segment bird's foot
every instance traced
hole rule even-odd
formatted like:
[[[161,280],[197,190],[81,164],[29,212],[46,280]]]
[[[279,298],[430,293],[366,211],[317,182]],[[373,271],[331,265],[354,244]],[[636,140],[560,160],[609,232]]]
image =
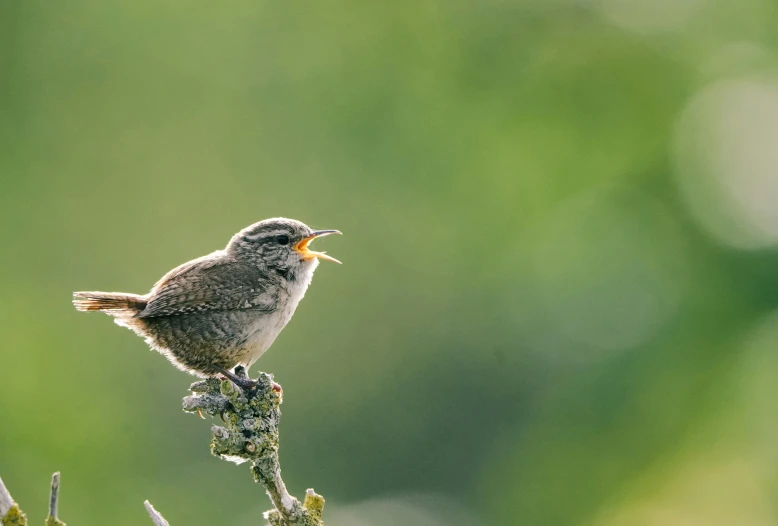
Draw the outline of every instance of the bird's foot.
[[[255,390],[259,384],[256,380],[252,380],[247,376],[245,368],[241,366],[237,366],[234,373],[222,368],[216,368],[220,373],[236,385],[245,391]]]

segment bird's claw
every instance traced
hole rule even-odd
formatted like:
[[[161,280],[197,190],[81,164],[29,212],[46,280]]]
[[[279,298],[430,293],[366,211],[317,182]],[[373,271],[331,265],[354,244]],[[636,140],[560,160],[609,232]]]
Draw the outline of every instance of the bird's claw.
[[[218,368],[219,372],[237,386],[245,391],[255,390],[258,386],[258,382],[247,377],[245,370],[242,366],[237,366],[234,373],[222,368]]]

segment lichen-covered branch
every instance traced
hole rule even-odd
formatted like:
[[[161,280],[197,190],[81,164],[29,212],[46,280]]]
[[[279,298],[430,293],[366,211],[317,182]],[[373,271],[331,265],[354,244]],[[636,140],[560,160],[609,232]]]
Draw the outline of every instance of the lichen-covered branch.
[[[27,526],[27,520],[26,516],[21,510],[11,496],[8,490],[0,478],[0,523],[4,526]]]
[[[209,379],[191,385],[193,395],[186,397],[183,402],[184,410],[193,413],[205,412],[212,415],[220,415],[226,425],[212,427],[213,438],[211,444],[211,452],[220,458],[238,463],[249,461],[254,480],[264,487],[275,508],[265,513],[266,520],[273,526],[322,526],[323,497],[309,489],[303,503],[289,494],[280,474],[278,428],[280,414],[281,392],[270,375],[261,372],[257,380],[247,380],[244,370],[240,369],[235,373],[239,376],[241,387],[229,380]]]
[[[0,523],[3,526],[27,526],[28,522],[26,516],[21,510],[18,505],[11,496],[9,491],[0,477]]]

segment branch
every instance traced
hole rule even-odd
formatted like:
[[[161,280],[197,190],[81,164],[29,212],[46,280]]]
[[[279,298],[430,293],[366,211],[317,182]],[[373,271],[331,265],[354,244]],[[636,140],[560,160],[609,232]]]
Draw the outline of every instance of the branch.
[[[3,526],[27,526],[27,519],[25,514],[20,509],[11,496],[8,490],[0,478],[0,523]]]
[[[60,472],[55,472],[52,477],[48,515],[45,522],[45,526],[67,526],[58,517],[58,504],[59,496],[60,476]]]
[[[144,505],[152,520],[155,526],[169,526],[169,524],[156,509],[152,506],[148,500],[144,501]]]
[[[211,452],[220,458],[240,464],[249,460],[254,480],[264,487],[275,508],[263,514],[271,526],[323,526],[322,517],[324,498],[309,489],[303,502],[290,495],[282,479],[278,453],[279,445],[278,427],[280,416],[281,393],[271,376],[262,372],[256,381],[247,380],[244,370],[240,369],[236,371],[241,388],[231,381],[212,378],[191,385],[194,394],[185,398],[183,402],[184,411],[195,413],[205,412],[212,415],[220,415],[227,426],[212,426]]]

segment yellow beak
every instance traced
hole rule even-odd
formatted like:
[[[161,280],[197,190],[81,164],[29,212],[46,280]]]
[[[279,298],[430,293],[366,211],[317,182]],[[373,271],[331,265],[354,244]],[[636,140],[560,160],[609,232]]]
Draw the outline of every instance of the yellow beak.
[[[309,236],[303,239],[294,246],[294,250],[300,254],[303,260],[307,260],[315,258],[328,260],[340,264],[341,262],[323,252],[318,252],[309,250],[308,246],[315,238],[333,234],[341,234],[341,232],[336,230],[318,230],[320,231],[315,231]]]

